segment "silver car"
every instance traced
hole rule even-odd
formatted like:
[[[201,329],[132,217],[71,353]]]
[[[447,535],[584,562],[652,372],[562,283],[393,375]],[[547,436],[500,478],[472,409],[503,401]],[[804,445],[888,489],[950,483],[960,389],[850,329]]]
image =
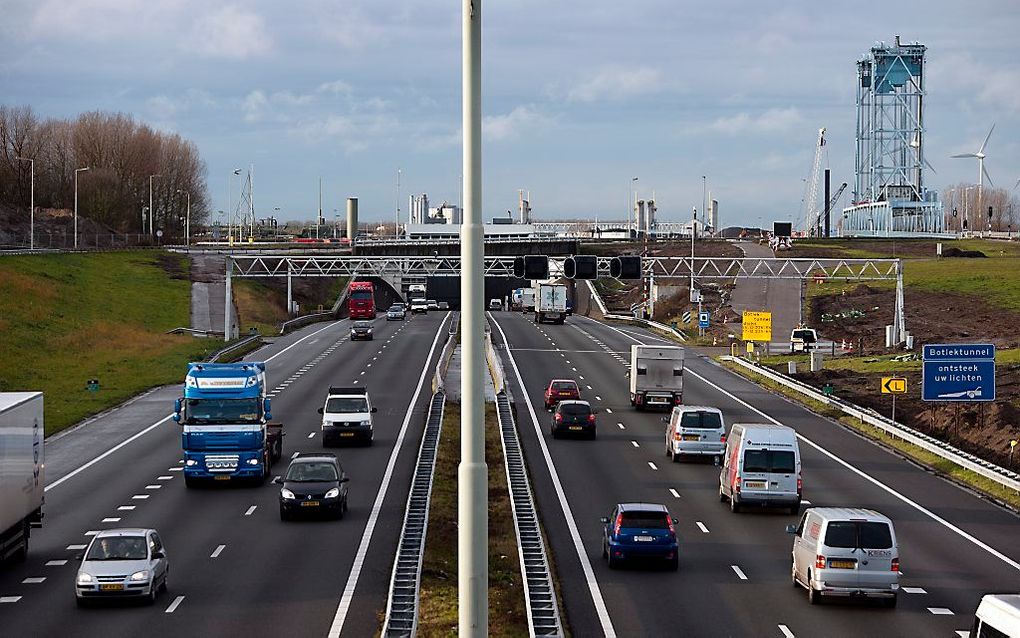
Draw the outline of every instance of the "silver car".
[[[675,463],[686,457],[705,456],[713,458],[717,463],[721,460],[726,444],[726,431],[722,413],[718,408],[685,405],[674,407],[670,417],[662,419],[666,422],[665,437],[666,453]]]
[[[77,604],[84,607],[90,600],[112,598],[131,598],[140,599],[150,604],[155,601],[159,592],[166,589],[168,562],[164,546],[156,530],[140,528],[105,529],[95,536],[87,548],[76,576],[75,591]]]

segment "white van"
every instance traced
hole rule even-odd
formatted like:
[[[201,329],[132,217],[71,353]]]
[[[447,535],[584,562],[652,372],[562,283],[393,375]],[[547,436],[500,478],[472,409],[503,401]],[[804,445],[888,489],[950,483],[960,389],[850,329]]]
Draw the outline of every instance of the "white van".
[[[726,433],[722,412],[718,408],[684,405],[674,407],[670,417],[662,419],[667,423],[665,431],[665,439],[666,453],[675,463],[685,456],[709,456],[720,462],[725,449]]]
[[[805,586],[810,604],[816,604],[824,597],[861,597],[881,599],[888,608],[896,605],[899,586],[899,551],[894,528],[890,519],[876,511],[868,509],[831,507],[813,508],[806,510],[797,526],[788,526],[787,531],[795,535],[792,553],[792,578],[794,585]]]
[[[983,595],[976,612],[970,638],[1013,638],[1020,637],[1020,594],[1003,594],[1001,595]]]
[[[729,500],[731,511],[736,512],[745,504],[787,507],[792,515],[799,510],[802,492],[801,465],[798,441],[794,430],[786,426],[770,424],[734,424],[727,439],[720,479],[719,496],[721,501]]]

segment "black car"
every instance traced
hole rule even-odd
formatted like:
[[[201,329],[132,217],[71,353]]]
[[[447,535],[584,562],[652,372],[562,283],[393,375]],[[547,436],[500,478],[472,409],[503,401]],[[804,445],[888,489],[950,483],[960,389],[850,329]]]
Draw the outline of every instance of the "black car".
[[[365,340],[373,340],[373,325],[371,321],[357,321],[351,326],[350,337],[351,341],[364,339]]]
[[[558,403],[553,413],[550,428],[553,439],[567,434],[585,436],[592,439],[596,439],[596,420],[595,411],[587,401],[575,400],[565,400]]]
[[[280,520],[290,520],[297,515],[328,515],[337,519],[342,518],[348,507],[348,479],[335,455],[330,453],[310,453],[299,455],[292,460],[285,475],[274,478],[272,483],[281,485],[280,494]]]

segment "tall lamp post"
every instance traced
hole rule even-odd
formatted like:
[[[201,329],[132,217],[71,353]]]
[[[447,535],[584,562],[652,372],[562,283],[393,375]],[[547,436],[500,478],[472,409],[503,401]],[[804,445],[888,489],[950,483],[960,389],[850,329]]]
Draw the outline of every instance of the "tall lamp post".
[[[187,199],[186,218],[185,226],[186,240],[186,246],[190,246],[190,192],[179,189],[176,192],[179,194],[185,194]]]
[[[394,234],[394,239],[398,239],[399,235],[400,204],[400,180],[402,171],[399,167],[397,171],[396,192],[396,210]]]
[[[30,162],[31,172],[30,201],[30,250],[34,250],[34,159],[21,157],[17,157],[18,160]]]
[[[154,174],[149,176],[149,231],[150,237],[153,233],[153,220],[154,216],[153,197],[153,178],[162,176],[159,174]]]
[[[702,210],[705,222],[707,223],[709,221],[708,217],[707,208],[707,178],[704,174],[702,177],[703,183],[703,205]]]
[[[635,209],[636,205],[636,196],[634,184],[640,179],[637,177],[632,177],[629,183],[627,212],[626,212],[629,223],[628,225],[632,226],[636,230],[638,230],[635,218],[636,213]]]
[[[75,169],[75,183],[74,206],[74,222],[73,226],[74,234],[74,240],[73,245],[76,250],[78,247],[78,174],[81,172],[88,171],[90,167],[83,167],[81,168]]]

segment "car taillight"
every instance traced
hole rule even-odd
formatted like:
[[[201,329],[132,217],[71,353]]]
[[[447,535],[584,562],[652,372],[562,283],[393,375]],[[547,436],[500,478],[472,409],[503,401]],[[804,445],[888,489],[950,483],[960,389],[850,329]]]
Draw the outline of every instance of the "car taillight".
[[[799,496],[802,492],[802,479],[798,476],[797,483],[797,492]]]
[[[900,562],[898,556],[897,558],[893,558],[891,562],[891,571],[895,572],[899,572],[900,570]]]
[[[622,526],[622,514],[618,514],[615,522],[614,529],[614,535],[618,535]]]
[[[674,400],[675,405],[681,405],[682,403],[682,399],[681,395],[675,395]]]
[[[590,414],[588,417],[588,421],[591,423],[595,423],[596,419],[596,418],[594,414]]]
[[[667,516],[667,520],[669,532],[671,533],[671,535],[675,536],[675,530],[674,525],[672,519],[672,517]]]
[[[635,403],[639,405],[643,403],[643,395],[638,394],[640,395],[636,395],[635,399]]]
[[[740,493],[741,489],[741,478],[739,474],[737,474],[735,478],[734,489],[735,493]]]
[[[722,434],[720,437],[720,442],[725,443],[726,441],[726,434]]]
[[[815,568],[818,569],[826,569],[826,557],[823,555],[816,555]]]
[[[562,421],[562,414],[558,413],[554,416],[555,421],[559,422]]]
[[[680,441],[682,440],[682,436],[680,432],[678,431],[674,431],[673,438],[676,441]]]

